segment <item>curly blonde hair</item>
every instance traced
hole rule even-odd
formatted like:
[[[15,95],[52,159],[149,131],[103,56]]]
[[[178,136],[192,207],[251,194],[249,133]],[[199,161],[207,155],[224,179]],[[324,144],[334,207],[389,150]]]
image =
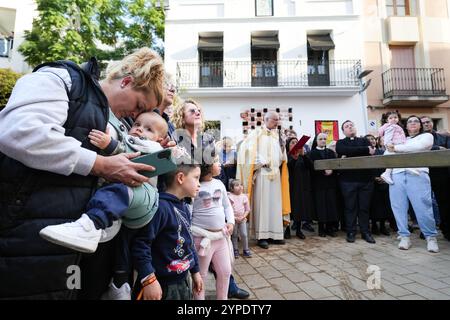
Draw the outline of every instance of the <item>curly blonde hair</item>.
[[[196,101],[192,99],[186,99],[181,103],[177,105],[173,108],[173,113],[171,119],[171,121],[177,129],[183,129],[185,128],[185,124],[184,115],[186,107],[189,104],[193,104],[200,110],[201,116],[201,124],[200,131],[203,131],[205,126],[204,116],[203,109],[200,104]]]
[[[127,56],[120,61],[113,64],[109,65],[106,71],[106,79],[109,83],[110,81],[123,78],[130,75],[133,79],[134,88],[147,92],[153,91],[156,97],[158,105],[162,104],[165,94],[164,81],[165,83],[165,74],[163,61],[157,52],[146,47],[144,47]]]

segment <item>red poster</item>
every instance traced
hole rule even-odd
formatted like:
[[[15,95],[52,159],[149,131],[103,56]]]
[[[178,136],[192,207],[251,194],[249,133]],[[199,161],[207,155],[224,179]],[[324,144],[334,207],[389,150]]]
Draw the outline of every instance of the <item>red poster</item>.
[[[315,123],[315,131],[316,135],[319,133],[327,133],[328,135],[327,140],[327,144],[334,140],[335,141],[339,140],[339,134],[338,121],[336,120],[316,120]]]

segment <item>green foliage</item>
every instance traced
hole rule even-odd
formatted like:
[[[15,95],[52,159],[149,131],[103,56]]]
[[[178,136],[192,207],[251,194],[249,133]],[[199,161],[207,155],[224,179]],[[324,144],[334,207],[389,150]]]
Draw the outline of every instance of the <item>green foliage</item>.
[[[13,71],[10,69],[4,69],[0,68],[0,110],[4,108],[11,94],[13,88],[16,82],[22,75]]]
[[[25,32],[25,41],[18,50],[24,55],[26,61],[32,66],[48,61],[63,59],[69,59],[79,63],[87,60],[92,56],[96,56],[102,60],[119,59],[137,48],[145,46],[152,47],[161,53],[162,49],[157,47],[157,39],[163,39],[164,31],[164,15],[163,4],[158,0],[36,0],[39,15],[33,22],[33,30]]]

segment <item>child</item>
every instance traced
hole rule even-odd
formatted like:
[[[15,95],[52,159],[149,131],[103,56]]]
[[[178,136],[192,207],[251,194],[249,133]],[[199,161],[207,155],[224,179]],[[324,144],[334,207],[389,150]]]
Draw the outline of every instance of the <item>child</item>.
[[[219,175],[221,168],[217,156],[213,164],[204,164],[201,166],[200,187],[200,192],[193,202],[192,225],[192,229],[195,245],[199,256],[200,272],[204,282],[206,279],[209,266],[212,261],[216,275],[216,296],[218,300],[226,300],[228,291],[230,277],[232,269],[232,245],[230,240],[230,236],[233,232],[234,220],[234,216],[232,208],[227,196],[226,188],[221,181],[212,177]],[[205,300],[205,292],[203,289],[193,295],[196,300]]]
[[[250,211],[249,201],[246,195],[242,193],[243,191],[243,186],[240,180],[232,179],[229,183],[229,190],[228,197],[233,208],[235,221],[235,227],[233,232],[232,239],[234,250],[234,254],[235,258],[239,258],[238,241],[238,234],[240,238],[243,245],[243,253],[244,257],[251,257],[251,253],[248,246],[247,225],[247,216],[249,215]]]
[[[386,146],[390,144],[397,145],[406,143],[406,136],[404,130],[399,124],[401,115],[396,111],[390,111],[382,115],[382,127],[378,129],[379,136],[384,138],[384,145]],[[394,183],[391,176],[392,172],[392,168],[387,168],[384,173],[382,173],[380,177],[388,184],[393,185]],[[415,169],[407,169],[408,172],[419,176],[419,172]],[[394,154],[386,149],[384,155]]]
[[[51,242],[82,252],[91,253],[95,252],[99,242],[109,241],[120,230],[120,222],[116,222],[110,235],[101,230],[111,227],[114,220],[121,218],[125,226],[134,229],[141,228],[150,221],[157,209],[158,203],[158,197],[155,181],[153,185],[146,183],[138,187],[131,188],[119,183],[110,184],[98,189],[87,205],[87,212],[74,222],[44,227],[40,232],[40,236]],[[139,151],[149,153],[163,149],[158,142],[163,140],[167,134],[167,124],[161,116],[154,112],[147,112],[139,115],[129,132],[129,135],[122,136],[121,132],[125,131],[124,125],[111,113],[107,131],[108,133],[112,126],[116,131],[118,139],[114,139],[107,133],[93,129],[89,135],[91,143],[110,155],[121,152],[132,152]]]
[[[199,272],[198,260],[190,230],[191,226],[191,217],[189,209],[183,199],[187,197],[196,197],[200,186],[199,182],[200,170],[199,165],[178,165],[177,170],[161,176],[165,181],[166,191],[159,194],[159,207],[150,223],[138,231],[131,245],[133,264],[138,273],[134,292],[139,293],[136,299],[153,300],[192,300],[192,291],[187,280],[187,272],[191,272],[194,289],[197,293],[203,290],[203,282]]]

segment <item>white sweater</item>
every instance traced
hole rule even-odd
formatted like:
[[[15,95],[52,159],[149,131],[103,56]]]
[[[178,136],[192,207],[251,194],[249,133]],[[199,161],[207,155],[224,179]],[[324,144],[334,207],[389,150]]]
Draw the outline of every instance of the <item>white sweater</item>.
[[[90,150],[81,147],[81,142],[73,138],[64,135],[65,130],[63,126],[67,119],[68,107],[68,97],[64,86],[63,79],[70,91],[72,83],[67,70],[47,67],[42,69],[37,72],[26,75],[19,79],[6,106],[0,113],[0,151],[11,158],[16,159],[28,167],[52,172],[64,175],[69,175],[74,173],[86,176],[90,173],[96,158],[96,153]]]
[[[419,135],[412,138],[407,136],[407,141],[403,144],[395,145],[395,153],[404,153],[421,152],[426,151],[431,149],[433,145],[434,139],[433,135],[429,133],[424,133]],[[397,168],[393,170],[393,174],[398,173],[404,172],[407,168]],[[429,170],[426,166],[422,168],[413,168],[417,170],[429,173]]]

